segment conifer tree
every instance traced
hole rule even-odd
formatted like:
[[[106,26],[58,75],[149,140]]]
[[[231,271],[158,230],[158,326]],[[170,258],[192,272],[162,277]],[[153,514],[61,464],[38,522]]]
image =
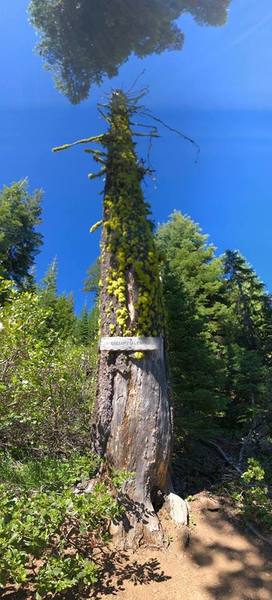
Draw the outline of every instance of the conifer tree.
[[[147,0],[110,0],[60,0],[30,0],[30,14],[32,23],[41,35],[37,50],[45,60],[48,68],[54,72],[57,87],[72,103],[77,103],[88,96],[90,86],[101,83],[104,77],[113,77],[117,75],[119,67],[133,54],[141,58],[153,53],[160,53],[166,50],[177,50],[182,48],[184,36],[175,21],[183,14],[190,13],[200,24],[221,25],[225,23],[230,0]]]
[[[167,223],[160,226],[156,236],[157,247],[162,259],[163,298],[166,317],[167,344],[175,417],[174,421],[176,437],[190,441],[194,437],[216,430],[216,416],[225,409],[226,398],[224,393],[225,373],[223,326],[226,309],[223,284],[223,266],[221,258],[215,258],[215,247],[207,243],[207,237],[193,221],[179,212],[174,212]]]
[[[78,325],[79,337],[80,343],[87,346],[90,340],[89,323],[89,316],[88,311],[86,306],[85,304],[78,320]]]
[[[71,336],[74,334],[76,321],[74,313],[74,303],[72,293],[68,297],[64,294],[58,295],[57,290],[58,264],[56,257],[50,266],[44,277],[38,290],[39,292],[40,300],[43,306],[51,309],[48,319],[48,326],[57,332],[61,338],[66,338]]]
[[[57,285],[58,269],[58,265],[57,260],[58,259],[54,258],[42,280],[42,287],[44,300],[46,298],[51,299],[55,299],[57,295]]]
[[[95,302],[92,308],[89,313],[88,319],[89,335],[90,338],[94,343],[97,339],[99,334],[99,306],[98,302]]]
[[[272,307],[271,298],[253,269],[241,255],[238,251],[226,251],[224,258],[224,262],[226,282],[226,294],[228,306],[225,335],[227,354],[227,385],[226,392],[231,399],[226,418],[228,423],[232,423],[234,428],[247,431],[251,429],[257,431],[271,412],[272,354]]]
[[[87,276],[84,282],[84,291],[93,293],[95,297],[95,300],[97,300],[99,293],[100,268],[100,263],[98,258],[89,268],[87,272]]]
[[[35,258],[39,251],[42,243],[42,235],[35,229],[41,222],[41,191],[36,191],[31,195],[28,190],[27,180],[23,180],[9,186],[5,186],[0,193],[0,277],[14,281],[18,288],[25,288],[34,285],[33,276],[31,272],[34,265]]]
[[[93,305],[88,315],[88,319],[89,335],[91,340],[93,341],[97,339],[99,327],[99,292],[100,270],[100,262],[98,258],[89,268],[87,272],[87,276],[84,282],[84,291],[93,294]]]

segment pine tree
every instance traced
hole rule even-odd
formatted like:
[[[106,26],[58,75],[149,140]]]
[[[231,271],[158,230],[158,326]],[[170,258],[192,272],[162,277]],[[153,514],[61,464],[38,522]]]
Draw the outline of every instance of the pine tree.
[[[86,306],[85,304],[78,320],[78,330],[79,340],[81,344],[86,345],[90,342],[89,321],[89,316],[88,311]]]
[[[57,285],[58,269],[58,265],[57,260],[58,259],[54,258],[42,280],[42,284],[43,294],[44,299],[55,299],[57,295]]]
[[[238,252],[227,251],[223,257],[215,258],[215,248],[207,243],[207,238],[190,218],[174,212],[169,222],[160,227],[157,234],[157,247],[162,259],[161,267],[170,374],[175,414],[175,426],[176,438],[190,441],[195,437],[225,432],[227,436],[235,434],[240,440],[247,433],[252,437],[268,433],[271,413],[272,355],[272,305],[271,298],[253,269]]]
[[[93,341],[97,340],[99,328],[99,292],[100,270],[100,262],[98,258],[89,268],[87,272],[87,276],[84,282],[84,292],[87,292],[93,294],[93,304],[92,308],[88,314],[89,339]]]
[[[34,285],[33,277],[31,270],[33,269],[35,258],[39,251],[42,241],[42,235],[35,229],[41,222],[41,192],[36,190],[33,194],[29,194],[27,181],[23,180],[9,186],[5,186],[0,193],[0,277],[14,281],[18,288],[25,288]]]
[[[257,431],[271,413],[272,353],[272,307],[271,298],[266,291],[264,285],[257,276],[254,270],[238,251],[226,251],[224,259],[228,308],[225,337],[226,341],[228,374],[226,391],[231,400],[230,406],[226,416],[227,424],[232,423],[233,428],[247,431],[252,429]]]
[[[74,303],[72,293],[67,297],[65,294],[57,295],[57,284],[58,268],[57,259],[55,258],[49,267],[47,272],[42,280],[39,290],[40,301],[44,307],[50,308],[50,316],[48,316],[48,326],[57,332],[61,338],[71,337],[75,333],[76,321],[74,313]]]
[[[87,276],[84,282],[84,291],[94,293],[95,297],[95,300],[97,300],[99,295],[99,291],[100,269],[100,263],[98,258],[89,268],[87,272]]]
[[[179,212],[174,212],[167,223],[159,227],[156,238],[158,250],[162,258],[163,295],[166,320],[167,342],[175,416],[175,429],[177,437],[188,438],[201,435],[216,429],[216,417],[225,410],[226,398],[224,391],[224,353],[223,326],[226,309],[223,293],[223,267],[221,259],[215,257],[215,247],[207,243],[207,237],[193,221]]]
[[[94,343],[97,339],[99,334],[99,306],[97,301],[93,306],[89,313],[88,320],[89,334],[90,338]]]

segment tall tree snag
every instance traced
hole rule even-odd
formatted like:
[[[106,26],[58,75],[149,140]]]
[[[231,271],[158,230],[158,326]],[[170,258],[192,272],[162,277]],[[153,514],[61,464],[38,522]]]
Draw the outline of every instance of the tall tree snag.
[[[126,515],[129,520],[126,541],[127,545],[138,545],[144,539],[157,543],[162,543],[162,533],[154,509],[153,503],[159,490],[165,490],[167,482],[171,444],[171,426],[164,358],[163,352],[157,351],[136,352],[100,351],[97,397],[93,418],[93,442],[95,451],[106,457],[109,464],[119,469],[124,469],[133,474],[126,486],[126,493],[131,503],[131,508]],[[140,183],[143,176],[143,166],[137,161],[130,123],[130,117],[133,107],[121,91],[112,94],[108,115],[110,126],[104,141],[107,150],[101,261],[101,336],[162,336],[162,311],[158,263],[152,233],[152,225],[148,218],[150,210],[143,197]]]
[[[103,209],[100,296],[101,337],[155,337],[161,339],[161,349],[141,352],[110,350],[100,350],[97,395],[92,420],[92,438],[93,448],[112,467],[125,470],[131,474],[125,488],[125,498],[127,502],[126,518],[120,526],[127,547],[134,547],[145,542],[160,545],[163,541],[163,534],[154,508],[160,493],[167,492],[172,431],[163,345],[163,320],[158,260],[153,237],[153,226],[149,219],[150,209],[143,196],[140,184],[145,172],[142,162],[137,160],[131,127],[131,116],[136,110],[135,103],[119,90],[111,95],[106,116],[109,128],[103,136],[94,139],[105,147],[103,152],[92,151],[97,162],[103,163],[101,174],[106,174]]]

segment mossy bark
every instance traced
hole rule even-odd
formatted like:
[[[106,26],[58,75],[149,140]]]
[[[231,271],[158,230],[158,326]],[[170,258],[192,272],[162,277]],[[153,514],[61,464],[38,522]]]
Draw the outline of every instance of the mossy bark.
[[[134,547],[145,542],[162,545],[163,535],[154,508],[158,494],[167,490],[172,432],[164,354],[163,347],[161,351],[146,351],[142,353],[107,351],[100,352],[97,394],[92,423],[92,433],[93,447],[112,467],[128,471],[131,475],[125,487],[126,516],[120,528],[126,546]],[[103,140],[106,152],[106,176],[102,239],[100,297],[101,336],[163,336],[163,324],[160,289],[159,268],[152,232],[152,224],[148,218],[150,210],[143,197],[141,186],[143,167],[138,164],[131,132],[130,117],[133,110],[124,94],[119,92],[112,95],[109,110],[110,127]]]

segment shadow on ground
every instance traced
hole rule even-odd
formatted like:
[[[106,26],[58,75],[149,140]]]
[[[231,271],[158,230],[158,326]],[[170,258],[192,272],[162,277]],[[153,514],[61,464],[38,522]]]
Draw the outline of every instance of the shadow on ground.
[[[155,558],[142,563],[136,560],[132,560],[130,556],[123,552],[113,552],[105,557],[101,574],[100,581],[93,589],[90,598],[98,600],[108,595],[112,594],[116,595],[120,592],[125,589],[125,583],[129,581],[134,583],[135,586],[140,585],[146,585],[155,582],[164,582],[171,578],[162,571],[159,561]]]
[[[211,600],[268,600],[272,599],[272,548],[261,541],[249,531],[241,520],[226,511],[211,512],[201,509],[204,520],[205,534],[201,539],[197,534],[192,536],[188,552],[188,557],[197,566],[200,579],[202,578],[202,588]],[[204,534],[200,525],[197,530],[201,529],[201,534]],[[208,543],[202,539],[212,540]]]
[[[55,596],[55,600],[59,599],[66,600],[82,600],[85,598],[99,600],[109,595],[116,595],[125,589],[126,582],[133,582],[134,586],[141,585],[147,585],[156,582],[164,582],[171,578],[162,571],[158,560],[154,558],[142,563],[132,559],[124,552],[119,552],[115,551],[110,553],[106,552],[101,563],[103,566],[100,573],[99,581],[92,589],[85,593],[79,593],[74,591],[69,593]],[[4,600],[32,600],[36,596],[30,591],[23,591],[17,592],[12,588],[0,592],[0,597]]]

